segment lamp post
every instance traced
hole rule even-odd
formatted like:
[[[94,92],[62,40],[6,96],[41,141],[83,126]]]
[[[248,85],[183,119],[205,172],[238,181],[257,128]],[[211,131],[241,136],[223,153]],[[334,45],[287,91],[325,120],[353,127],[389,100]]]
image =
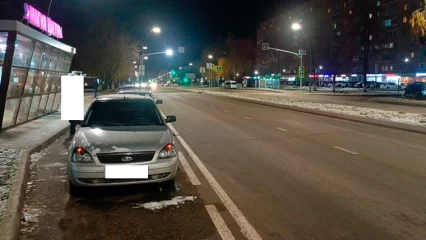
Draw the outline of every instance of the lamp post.
[[[143,76],[145,73],[145,67],[143,63],[144,57],[144,51],[148,49],[146,45],[145,47],[144,45],[149,36],[153,33],[159,34],[161,31],[162,30],[158,27],[153,27],[142,43],[142,50],[140,54],[140,80],[139,84],[141,84],[143,80]]]
[[[212,87],[212,81],[213,75],[212,70],[213,72],[212,67],[212,63],[210,63],[209,80],[209,87]],[[208,57],[208,59],[213,59],[213,55],[209,54]]]
[[[261,77],[257,76],[258,80],[258,88],[260,88],[260,78]],[[256,69],[254,72],[255,75],[258,75],[259,73]]]
[[[408,63],[409,61],[409,59],[407,58],[405,58],[403,63],[401,64],[400,69],[400,77],[398,79],[398,83],[397,90],[399,94],[400,91],[400,87],[402,76],[403,67],[404,63]]]
[[[302,27],[299,23],[296,23],[292,24],[292,29],[298,31],[296,30],[300,30],[302,33],[305,39],[309,49],[309,55],[310,59],[309,72],[308,77],[312,72],[311,73],[312,67],[311,69],[312,65],[312,54],[311,47],[309,43],[308,39],[305,33],[302,28]],[[310,85],[310,93],[311,91],[311,83]]]

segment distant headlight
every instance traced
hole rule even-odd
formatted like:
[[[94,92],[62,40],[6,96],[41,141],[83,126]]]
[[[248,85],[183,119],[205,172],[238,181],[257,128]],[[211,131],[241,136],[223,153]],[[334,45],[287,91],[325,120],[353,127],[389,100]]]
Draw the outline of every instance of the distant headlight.
[[[140,86],[144,88],[148,86],[147,85],[146,83],[142,83]]]
[[[139,87],[141,85],[139,83],[135,83],[135,87]]]
[[[75,163],[92,163],[94,162],[92,157],[84,148],[80,147],[76,147],[73,152],[72,156],[71,161]]]

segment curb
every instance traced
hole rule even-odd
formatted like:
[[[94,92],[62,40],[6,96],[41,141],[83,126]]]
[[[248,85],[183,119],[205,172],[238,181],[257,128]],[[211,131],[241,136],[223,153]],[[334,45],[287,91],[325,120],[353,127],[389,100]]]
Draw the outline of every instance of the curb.
[[[315,110],[284,105],[272,103],[268,103],[260,101],[245,99],[235,97],[211,94],[207,93],[212,96],[226,98],[238,101],[251,103],[266,106],[284,109],[299,112],[317,115],[328,117],[360,123],[367,124],[394,129],[416,133],[422,134],[426,134],[426,128],[424,127],[416,126],[408,124],[386,121],[369,118],[342,114],[323,111],[319,110]],[[190,90],[189,91],[196,93],[198,93]]]
[[[20,161],[11,190],[8,198],[6,207],[5,211],[0,228],[0,240],[14,240],[18,239],[20,231],[20,226],[23,206],[24,204],[26,190],[29,172],[28,169],[30,165],[30,157],[32,153],[38,152],[42,150],[47,147],[68,131],[69,126],[50,136],[42,142],[36,145],[32,146],[28,149],[24,150],[20,157]]]

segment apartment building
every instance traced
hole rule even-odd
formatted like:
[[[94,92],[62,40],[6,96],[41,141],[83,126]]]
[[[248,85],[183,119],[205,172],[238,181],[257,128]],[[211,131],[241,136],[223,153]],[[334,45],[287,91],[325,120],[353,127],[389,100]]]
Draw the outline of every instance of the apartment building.
[[[258,68],[269,73],[277,72],[277,68],[271,67],[270,63],[280,62],[280,67],[294,71],[294,59],[289,59],[273,53],[261,51],[261,42],[271,42],[277,38],[283,41],[280,45],[297,51],[298,48],[308,48],[302,41],[294,41],[298,37],[294,31],[282,39],[283,33],[270,31],[271,26],[291,26],[291,15],[297,12],[300,14],[294,16],[303,26],[304,30],[311,45],[313,72],[329,77],[335,74],[339,80],[352,81],[359,81],[363,79],[363,73],[367,72],[367,80],[398,82],[407,83],[414,80],[421,81],[426,81],[422,76],[426,76],[426,50],[422,50],[418,40],[410,34],[409,18],[412,12],[422,7],[423,0],[329,0],[325,1],[313,1],[289,10],[281,15],[261,24],[258,29],[257,56]],[[309,69],[308,55],[304,60],[305,69]],[[323,66],[321,72],[315,71],[319,65]],[[310,9],[315,13],[311,14]]]

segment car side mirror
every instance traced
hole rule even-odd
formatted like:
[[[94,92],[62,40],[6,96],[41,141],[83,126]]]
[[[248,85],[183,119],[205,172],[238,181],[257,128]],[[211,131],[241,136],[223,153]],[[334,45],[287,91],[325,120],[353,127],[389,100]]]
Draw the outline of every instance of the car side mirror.
[[[156,100],[156,104],[163,104],[163,100]]]
[[[176,116],[167,116],[165,120],[166,122],[167,123],[176,122]]]

